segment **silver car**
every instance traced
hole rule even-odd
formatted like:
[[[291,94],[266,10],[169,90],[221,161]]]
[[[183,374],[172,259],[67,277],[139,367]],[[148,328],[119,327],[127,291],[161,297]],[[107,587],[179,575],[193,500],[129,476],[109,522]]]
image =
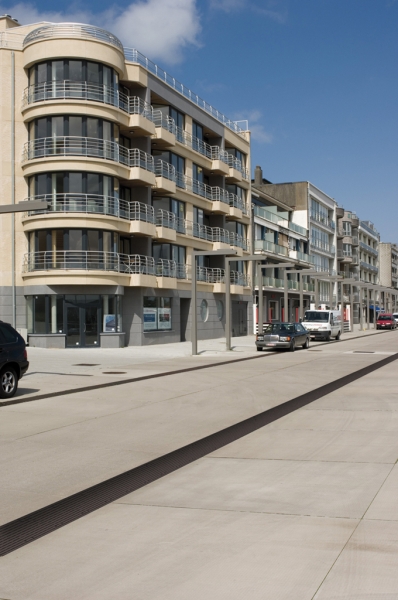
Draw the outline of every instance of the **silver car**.
[[[265,326],[263,333],[256,336],[256,346],[258,351],[260,351],[264,348],[285,348],[294,351],[298,345],[305,349],[309,349],[310,333],[305,329],[301,323],[292,323],[275,323]]]

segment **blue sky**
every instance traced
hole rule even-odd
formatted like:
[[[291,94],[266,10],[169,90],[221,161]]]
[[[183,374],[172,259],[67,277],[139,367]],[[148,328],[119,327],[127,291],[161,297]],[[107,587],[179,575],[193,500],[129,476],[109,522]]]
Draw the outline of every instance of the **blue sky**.
[[[357,212],[359,218],[374,221],[384,241],[398,241],[398,233],[395,221],[397,210],[397,150],[398,128],[397,106],[398,92],[397,72],[398,58],[398,0],[158,0],[122,1],[112,4],[103,0],[90,0],[75,4],[62,0],[15,3],[0,1],[0,13],[10,13],[24,23],[40,20],[78,20],[94,23],[110,29],[128,46],[138,49],[232,119],[248,119],[252,135],[252,170],[257,163],[262,166],[265,177],[274,182],[309,180],[345,207]]]

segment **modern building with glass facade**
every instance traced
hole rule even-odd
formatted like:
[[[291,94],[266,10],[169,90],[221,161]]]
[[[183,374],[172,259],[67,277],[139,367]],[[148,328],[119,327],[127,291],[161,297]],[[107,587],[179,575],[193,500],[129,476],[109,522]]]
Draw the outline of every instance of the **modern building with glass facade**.
[[[113,34],[89,25],[67,23],[20,26],[10,17],[0,17],[0,90],[2,134],[0,177],[1,205],[33,200],[47,201],[47,208],[14,215],[1,216],[0,318],[27,330],[30,344],[46,347],[116,347],[190,340],[192,251],[235,250],[237,259],[231,266],[233,335],[243,335],[250,331],[252,295],[246,263],[239,259],[250,253],[250,140],[248,131],[226,117],[135,50],[125,48]],[[200,339],[224,336],[225,312],[225,282],[224,257],[214,255],[198,259],[198,327]]]

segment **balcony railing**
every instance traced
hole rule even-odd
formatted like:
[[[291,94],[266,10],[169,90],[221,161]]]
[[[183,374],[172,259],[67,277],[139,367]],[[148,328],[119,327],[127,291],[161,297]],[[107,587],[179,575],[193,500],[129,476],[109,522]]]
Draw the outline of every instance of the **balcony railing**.
[[[159,159],[155,159],[155,175],[158,177],[163,177],[173,182],[177,181],[176,180],[176,174],[175,167],[169,163]]]
[[[289,250],[287,247],[272,243],[266,240],[255,240],[255,250],[260,251],[272,252],[272,253],[284,256],[288,256]]]
[[[377,257],[378,255],[378,250],[372,247],[364,242],[360,241],[359,243],[360,247],[368,253],[373,255]]]
[[[126,60],[140,65],[160,79],[164,83],[168,85],[214,118],[233,131],[244,136],[244,130],[240,128],[237,121],[232,121],[192,91],[162,69],[142,54],[135,49],[131,48],[124,48],[124,51]]]
[[[360,229],[362,229],[366,231],[367,233],[371,235],[377,239],[379,238],[379,234],[377,230],[372,228],[367,225],[362,221],[360,221],[359,225]]]
[[[41,138],[24,143],[23,163],[24,161],[54,156],[81,156],[99,158],[109,160],[120,163],[128,167],[139,167],[151,172],[155,173],[154,157],[136,148],[129,149],[114,142],[100,139],[74,136],[59,136],[57,137]]]
[[[305,262],[311,262],[310,256],[307,254],[296,250],[290,249],[289,250],[289,257],[293,259],[299,260]]]
[[[333,230],[335,229],[335,222],[322,214],[319,213],[315,211],[311,211],[310,214],[311,220],[312,220],[325,226]]]
[[[23,273],[38,271],[57,270],[97,270],[131,274],[140,274],[155,275],[155,262],[152,257],[122,254],[114,252],[91,251],[53,250],[55,251],[33,252],[26,254],[24,258]]]
[[[188,280],[188,274],[187,265],[179,263],[173,260],[163,259],[159,259],[159,260],[156,266],[156,272],[157,276],[181,279]]]
[[[226,190],[217,186],[212,186],[191,178],[179,172],[176,172],[176,181],[177,187],[184,189],[211,201],[219,201],[229,205],[230,206],[234,206],[242,210],[243,214],[248,214],[248,210],[246,202],[241,198],[234,194],[229,192]]]
[[[372,271],[372,272],[377,273],[378,271],[378,267],[364,261],[360,261],[360,264],[361,268]]]
[[[34,196],[29,200],[36,200],[48,202],[48,208],[30,211],[27,211],[27,216],[33,216],[39,214],[62,213],[74,213],[99,214],[116,217],[132,221],[138,220],[150,223],[155,223],[155,217],[153,207],[140,202],[129,202],[113,197],[91,194],[66,193],[64,194],[51,194]]]
[[[25,38],[23,44],[24,48],[37,41],[55,38],[67,38],[86,39],[106,43],[115,47],[123,53],[123,45],[117,37],[105,30],[95,26],[77,23],[55,23],[53,24],[40,26],[29,33]]]
[[[319,239],[315,238],[311,238],[310,241],[310,245],[315,248],[322,251],[333,255],[336,253],[336,249],[334,245],[331,245]]]
[[[254,204],[254,215],[269,221],[270,222],[280,225],[280,226],[289,228],[289,229],[298,233],[303,236],[307,237],[308,233],[307,229],[279,216],[273,212],[269,211],[262,207]]]

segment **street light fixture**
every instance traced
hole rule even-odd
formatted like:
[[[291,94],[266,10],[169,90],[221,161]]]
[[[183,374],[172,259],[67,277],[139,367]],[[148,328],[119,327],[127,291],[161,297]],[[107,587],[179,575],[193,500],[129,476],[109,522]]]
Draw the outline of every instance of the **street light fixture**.
[[[4,214],[21,212],[25,212],[29,210],[44,210],[49,207],[49,203],[46,201],[33,200],[31,201],[24,201],[17,204],[5,205],[0,206],[0,214]]]

